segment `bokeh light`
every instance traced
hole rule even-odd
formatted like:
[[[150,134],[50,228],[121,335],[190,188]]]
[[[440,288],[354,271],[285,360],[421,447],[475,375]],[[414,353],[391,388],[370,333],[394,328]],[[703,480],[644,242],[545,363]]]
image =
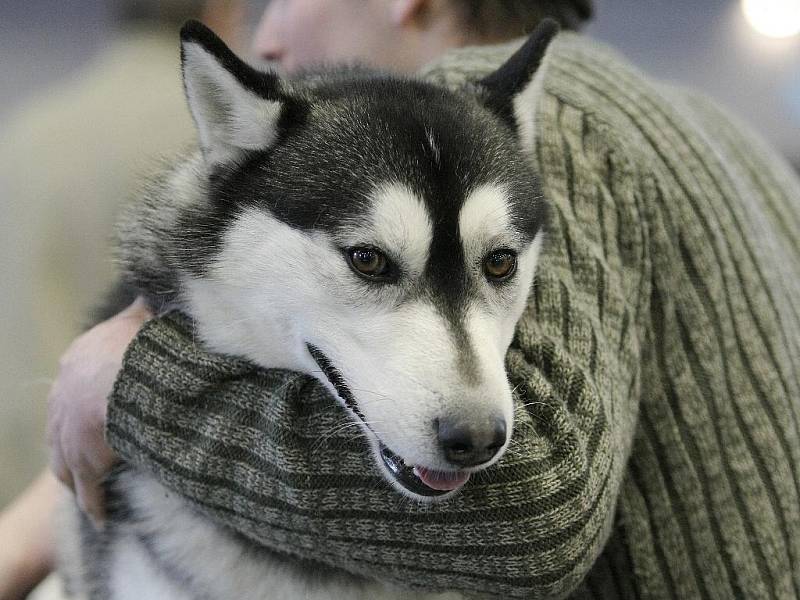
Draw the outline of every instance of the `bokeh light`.
[[[800,33],[800,0],[742,0],[742,10],[748,22],[755,30],[764,35],[773,38],[783,38],[792,36]]]

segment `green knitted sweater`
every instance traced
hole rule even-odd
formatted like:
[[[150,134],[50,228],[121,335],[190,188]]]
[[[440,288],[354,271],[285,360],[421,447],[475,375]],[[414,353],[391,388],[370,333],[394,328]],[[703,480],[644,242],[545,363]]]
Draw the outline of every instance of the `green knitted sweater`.
[[[209,354],[194,342],[189,321],[175,313],[150,321],[131,346],[110,401],[107,437],[125,460],[150,471],[213,518],[273,550],[362,575],[409,585],[505,598],[799,598],[800,589],[800,183],[782,160],[705,100],[652,83],[612,53],[585,38],[562,33],[552,47],[541,105],[535,108],[539,142],[533,160],[554,214],[530,303],[507,358],[508,373],[518,395],[514,444],[498,465],[475,477],[453,501],[424,507],[407,502],[384,483],[363,442],[346,428],[347,414],[310,376],[261,369],[233,358]],[[508,46],[455,51],[425,71],[424,76],[452,87],[490,72],[511,52]]]

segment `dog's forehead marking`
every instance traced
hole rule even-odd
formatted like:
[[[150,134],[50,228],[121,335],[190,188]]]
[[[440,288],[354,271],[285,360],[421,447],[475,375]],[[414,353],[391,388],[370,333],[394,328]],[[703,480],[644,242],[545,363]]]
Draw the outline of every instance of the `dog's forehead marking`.
[[[433,233],[433,225],[424,201],[407,186],[398,182],[389,181],[378,185],[373,192],[373,203],[370,215],[370,233],[381,248],[398,256],[414,273],[422,273],[428,259]]]
[[[466,256],[471,258],[475,252],[489,250],[488,245],[492,243],[510,243],[515,236],[509,211],[509,200],[506,188],[502,184],[488,183],[480,186],[470,193],[461,208],[459,215],[459,232]]]

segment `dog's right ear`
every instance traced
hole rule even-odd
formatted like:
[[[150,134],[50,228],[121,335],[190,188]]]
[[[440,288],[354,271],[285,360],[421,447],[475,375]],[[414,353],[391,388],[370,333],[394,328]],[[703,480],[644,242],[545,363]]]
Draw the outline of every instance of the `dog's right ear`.
[[[188,21],[181,30],[181,59],[184,87],[190,110],[197,128],[201,148],[206,161],[210,166],[234,161],[247,151],[268,148],[277,138],[279,121],[286,102],[280,91],[280,81],[277,74],[257,71],[240,59],[209,29],[197,21]]]
[[[521,47],[498,69],[479,82],[480,87],[484,90],[486,105],[517,132],[524,148],[529,149],[533,147],[535,136],[534,112],[538,98],[543,91],[542,83],[547,66],[546,61],[551,43],[560,30],[558,23],[552,19],[547,18],[540,23]]]

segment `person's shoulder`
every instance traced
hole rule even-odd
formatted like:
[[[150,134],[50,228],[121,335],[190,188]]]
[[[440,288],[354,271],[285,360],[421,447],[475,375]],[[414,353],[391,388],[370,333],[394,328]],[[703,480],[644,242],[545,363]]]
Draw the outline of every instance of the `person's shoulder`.
[[[570,32],[562,32],[552,43],[543,67],[546,71],[543,78],[544,93],[536,106],[526,107],[535,114],[535,120],[541,128],[550,123],[557,129],[562,126],[561,117],[565,110],[580,113],[586,127],[597,131],[613,146],[641,147],[643,142],[639,126],[630,109],[646,99],[648,103],[665,104],[669,101],[662,98],[658,82],[652,80],[610,47],[583,35]],[[458,89],[473,84],[499,67],[525,40],[519,39],[504,44],[467,47],[451,50],[421,70],[418,75],[429,81],[454,89]]]
[[[423,67],[417,74],[425,80],[454,89],[459,89],[482,78],[495,70],[505,62],[524,41],[522,38],[507,43],[494,45],[468,46],[449,50],[435,60]]]
[[[569,92],[576,82],[576,78],[602,93],[606,90],[609,79],[619,76],[640,81],[646,85],[650,84],[648,77],[634,67],[620,54],[607,45],[580,34],[562,31],[550,45],[545,64],[547,69],[545,87],[551,93]],[[523,37],[502,44],[467,46],[450,50],[421,69],[417,74],[422,78],[451,88],[457,89],[478,81],[501,66],[524,42]]]

